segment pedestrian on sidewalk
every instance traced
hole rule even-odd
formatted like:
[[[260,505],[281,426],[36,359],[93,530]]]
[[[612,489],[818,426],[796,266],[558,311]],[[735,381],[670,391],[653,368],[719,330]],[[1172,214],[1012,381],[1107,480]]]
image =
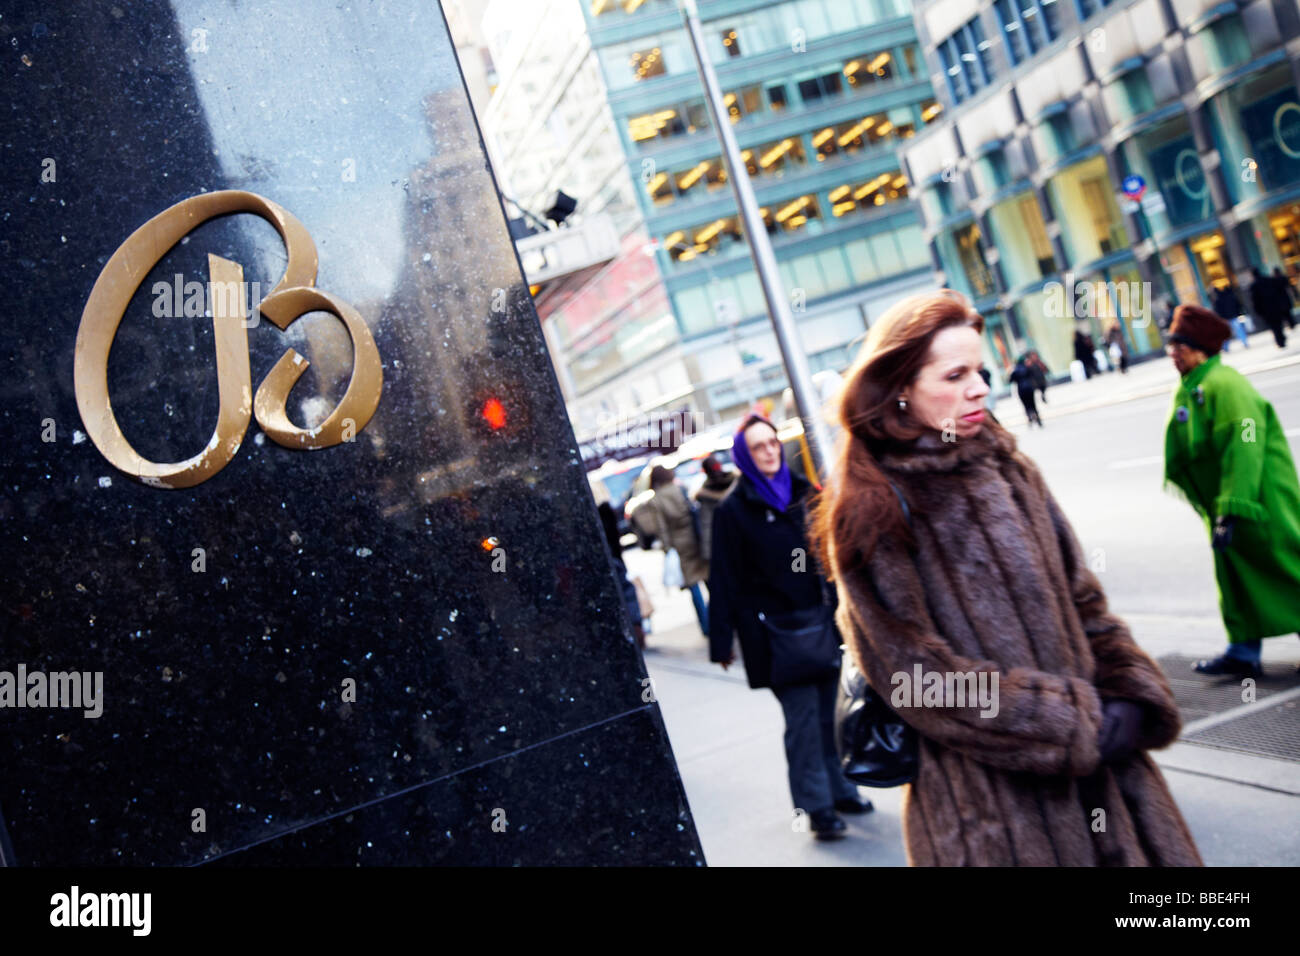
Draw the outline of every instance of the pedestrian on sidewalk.
[[[685,490],[676,483],[673,470],[663,465],[655,465],[651,471],[651,487],[655,494],[637,510],[638,516],[645,509],[644,522],[654,530],[666,555],[675,550],[680,561],[683,579],[681,588],[690,592],[701,630],[706,636],[709,632],[708,607],[700,584],[708,577],[708,564],[701,552],[700,536],[696,526],[698,519]]]
[[[1027,356],[1021,355],[1010,375],[1010,379],[1016,386],[1019,398],[1024,408],[1029,423],[1044,427],[1043,423],[1037,409],[1034,395],[1036,387],[1035,375],[1028,363]]]
[[[1165,439],[1165,485],[1181,493],[1204,520],[1211,538],[1220,605],[1229,644],[1223,655],[1195,664],[1197,673],[1259,677],[1262,638],[1300,631],[1300,483],[1283,428],[1272,406],[1239,371],[1223,364],[1218,351],[1231,334],[1221,318],[1198,306],[1182,304],[1177,310],[1167,351],[1182,379],[1175,393]]]
[[[1285,348],[1287,341],[1284,326],[1290,317],[1290,302],[1286,293],[1272,277],[1264,276],[1258,267],[1252,267],[1253,280],[1250,293],[1253,310],[1272,331],[1278,348]]]
[[[1279,266],[1274,268],[1273,277],[1281,291],[1285,293],[1287,305],[1286,323],[1289,329],[1294,329],[1297,323],[1292,310],[1296,302],[1300,301],[1300,297],[1290,279]]]
[[[984,386],[974,371],[980,362],[983,319],[964,296],[947,290],[904,300],[879,317],[847,378],[839,413],[848,438],[815,509],[813,537],[830,566],[841,597],[836,618],[869,685],[918,733],[919,767],[903,798],[904,838],[911,865],[1074,866],[1201,865],[1201,856],[1149,750],[1166,746],[1178,737],[1181,719],[1167,681],[1153,660],[1135,644],[1124,621],[1109,612],[1101,586],[1038,468],[1017,449],[1014,436],[979,413]]]
[[[617,580],[632,623],[632,632],[638,647],[644,649],[645,645],[645,634],[642,622],[641,605],[635,583],[631,577],[622,556],[622,547],[617,516],[608,501],[598,504],[598,512],[606,539],[610,549],[613,566]]]
[[[1117,365],[1122,374],[1127,374],[1128,368],[1128,349],[1120,321],[1117,319],[1112,321],[1105,337],[1113,366]]]
[[[848,828],[836,812],[862,813],[872,810],[871,802],[861,800],[856,786],[842,774],[834,738],[834,712],[839,672],[831,668],[811,681],[785,684],[772,671],[772,647],[766,623],[807,615],[827,603],[834,607],[834,594],[811,556],[805,525],[805,505],[812,485],[789,470],[774,424],[759,415],[750,415],[734,437],[733,457],[741,473],[735,488],[715,510],[709,583],[712,600],[710,658],[726,669],[734,660],[733,643],[737,635],[750,688],[771,687],[782,707],[785,720],[784,743],[794,809],[807,813],[815,839],[841,838]]]
[[[704,459],[701,467],[705,475],[705,481],[695,493],[694,500],[698,511],[700,532],[701,554],[706,563],[712,560],[712,534],[713,516],[717,507],[734,487],[738,472],[727,469],[717,457],[711,455]]]
[[[1241,341],[1243,348],[1249,348],[1248,332],[1243,307],[1235,290],[1230,282],[1222,288],[1216,289],[1213,299],[1214,312],[1228,323],[1233,332]],[[1224,352],[1228,350],[1227,342],[1224,343]]]
[[[1036,388],[1043,403],[1047,404],[1046,392],[1048,385],[1048,369],[1036,350],[1031,349],[1028,353],[1027,363],[1032,373]]]
[[[1100,373],[1096,355],[1096,347],[1090,335],[1081,330],[1076,330],[1074,338],[1074,349],[1075,357],[1083,364],[1086,380]]]

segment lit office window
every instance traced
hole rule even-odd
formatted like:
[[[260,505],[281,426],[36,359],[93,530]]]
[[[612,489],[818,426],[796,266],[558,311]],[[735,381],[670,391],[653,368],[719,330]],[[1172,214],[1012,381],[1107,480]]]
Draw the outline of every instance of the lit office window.
[[[921,104],[921,116],[922,122],[928,125],[938,119],[943,110],[942,104],[934,99],[930,99]]]
[[[961,102],[990,83],[993,75],[989,53],[990,43],[985,39],[980,21],[977,17],[967,22],[939,45],[938,50],[950,91],[955,102]]]
[[[908,193],[906,178],[897,170],[883,173],[865,182],[846,183],[830,191],[827,198],[831,204],[832,215],[837,218],[859,211],[867,211],[907,197]]]
[[[809,221],[822,219],[815,195],[807,194],[792,200],[760,209],[766,227],[769,233],[786,232],[794,232],[804,228]]]
[[[885,51],[876,54],[855,58],[844,66],[843,71],[849,85],[855,87],[866,86],[878,80],[888,80],[894,77],[892,53]]]
[[[1056,6],[1057,0],[997,0],[994,5],[1006,41],[1011,62],[1017,64],[1038,52],[1060,35],[1059,13]]]
[[[634,73],[634,80],[640,81],[653,76],[663,75],[666,71],[663,61],[662,52],[658,46],[648,50],[636,51],[629,57],[629,63]]]
[[[628,132],[631,139],[636,142],[657,138],[670,138],[686,132],[686,126],[682,118],[682,111],[678,108],[668,108],[628,118]]]
[[[830,157],[840,154],[852,154],[886,140],[890,141],[911,136],[914,132],[914,124],[908,119],[903,118],[903,113],[910,113],[910,108],[900,111],[882,112],[861,119],[823,128],[813,133],[812,142],[817,152],[817,161],[821,162]],[[890,119],[893,113],[899,114],[896,118]]]
[[[724,103],[727,108],[729,117],[732,123],[738,122],[742,117],[762,112],[763,108],[763,92],[760,85],[752,85],[736,91],[729,92],[724,95]]]
[[[788,167],[803,167],[807,161],[802,144],[797,137],[789,137],[785,139],[742,151],[742,156],[750,176],[754,177],[781,173]]]

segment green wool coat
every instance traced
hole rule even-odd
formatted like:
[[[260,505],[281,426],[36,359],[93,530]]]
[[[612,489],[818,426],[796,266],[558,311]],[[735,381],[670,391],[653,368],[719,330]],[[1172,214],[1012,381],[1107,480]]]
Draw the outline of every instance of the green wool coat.
[[[1227,514],[1237,518],[1231,545],[1213,553],[1223,620],[1232,644],[1300,631],[1300,482],[1284,431],[1273,408],[1244,376],[1214,355],[1186,375],[1175,393],[1166,432],[1165,481],[1183,493],[1211,530],[1216,517]]]

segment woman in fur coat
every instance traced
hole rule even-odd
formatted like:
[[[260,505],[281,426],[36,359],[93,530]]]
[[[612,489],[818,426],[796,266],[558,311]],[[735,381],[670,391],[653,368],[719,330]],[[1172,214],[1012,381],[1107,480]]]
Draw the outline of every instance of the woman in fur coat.
[[[959,294],[945,291],[900,302],[877,321],[847,380],[839,410],[846,435],[828,489],[817,505],[813,533],[840,591],[837,623],[868,682],[919,734],[918,774],[903,796],[904,838],[911,865],[1201,865],[1197,848],[1148,750],[1167,746],[1177,738],[1181,722],[1168,683],[1119,618],[1109,612],[1101,586],[1038,469],[982,408],[987,388],[980,376],[982,319]]]

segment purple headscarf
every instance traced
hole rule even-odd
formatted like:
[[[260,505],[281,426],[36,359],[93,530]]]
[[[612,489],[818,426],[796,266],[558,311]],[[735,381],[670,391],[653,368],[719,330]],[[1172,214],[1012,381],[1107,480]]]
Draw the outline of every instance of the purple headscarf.
[[[782,449],[780,470],[770,479],[763,475],[754,462],[747,445],[744,435],[746,429],[757,423],[761,423],[771,427],[775,435],[776,429],[771,422],[759,415],[750,415],[735,434],[733,441],[733,458],[742,473],[750,480],[760,497],[778,511],[785,512],[791,500],[791,474]]]

